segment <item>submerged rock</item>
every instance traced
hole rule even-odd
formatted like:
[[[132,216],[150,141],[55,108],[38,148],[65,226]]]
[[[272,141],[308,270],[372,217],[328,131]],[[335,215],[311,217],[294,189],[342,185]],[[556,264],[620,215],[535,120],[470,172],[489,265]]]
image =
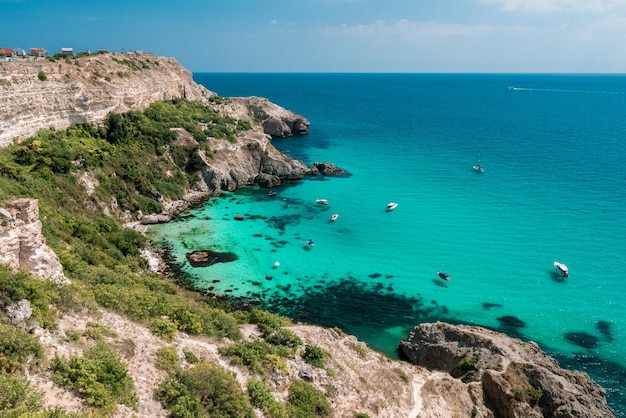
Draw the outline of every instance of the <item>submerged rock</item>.
[[[193,267],[203,267],[210,266],[217,263],[222,263],[234,261],[238,259],[237,255],[233,253],[229,252],[218,252],[210,250],[197,250],[190,253],[185,254],[187,259]]]
[[[514,316],[506,315],[507,316],[498,317],[497,320],[501,322],[504,326],[510,327],[521,328],[526,326],[525,322],[518,318]]]
[[[594,348],[598,345],[598,339],[597,337],[586,332],[569,332],[564,334],[565,338],[569,341],[581,347],[589,349]]]

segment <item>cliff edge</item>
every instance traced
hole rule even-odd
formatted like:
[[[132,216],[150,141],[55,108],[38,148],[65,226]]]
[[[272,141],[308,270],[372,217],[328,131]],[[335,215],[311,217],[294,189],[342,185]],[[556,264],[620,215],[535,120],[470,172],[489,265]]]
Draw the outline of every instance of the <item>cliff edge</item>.
[[[147,53],[107,53],[72,59],[21,61],[0,63],[0,146],[6,146],[15,138],[20,139],[34,135],[41,128],[65,129],[72,124],[100,123],[110,111],[119,113],[131,110],[142,110],[154,101],[182,98],[206,103],[209,98],[216,95],[193,81],[192,74],[178,63],[174,58],[162,57]]]

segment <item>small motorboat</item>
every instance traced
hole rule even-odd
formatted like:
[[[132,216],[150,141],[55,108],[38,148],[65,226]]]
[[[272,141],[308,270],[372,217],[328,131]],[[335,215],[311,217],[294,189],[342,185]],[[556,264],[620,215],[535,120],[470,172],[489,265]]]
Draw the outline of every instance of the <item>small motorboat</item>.
[[[387,211],[391,211],[398,207],[398,203],[394,202],[390,202],[387,206],[386,209]]]
[[[268,196],[276,196],[277,192],[272,190],[268,193]]]
[[[315,245],[314,241],[311,239],[309,239],[305,241],[306,244],[311,247]]]
[[[326,199],[316,199],[316,203],[326,205],[328,205],[328,200]]]
[[[449,274],[445,272],[441,271],[438,271],[438,276],[442,279],[447,281],[451,280],[451,278]]]
[[[479,164],[476,164],[473,166],[473,170],[477,172],[482,173],[484,172],[484,168]]]
[[[569,272],[568,268],[565,264],[555,261],[554,263],[554,267],[558,270],[562,277],[567,277],[569,276]]]
[[[334,213],[331,216],[331,221],[336,221],[338,219],[339,215],[340,214]]]

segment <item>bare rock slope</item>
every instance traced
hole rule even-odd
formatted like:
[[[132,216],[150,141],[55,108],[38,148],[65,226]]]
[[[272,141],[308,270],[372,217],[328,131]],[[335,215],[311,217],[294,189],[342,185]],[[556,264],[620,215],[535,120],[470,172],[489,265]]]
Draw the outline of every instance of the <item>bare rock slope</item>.
[[[77,123],[97,123],[103,120],[109,112],[120,112],[143,109],[154,101],[181,98],[203,102],[216,94],[193,82],[192,74],[174,59],[145,53],[132,53],[120,54],[110,53],[71,59],[26,61],[4,62],[0,66],[0,146],[5,146],[13,140],[31,136],[42,128],[53,127],[60,130]]]
[[[42,224],[39,218],[38,200],[24,198],[8,202],[4,208],[0,207],[0,264],[5,264],[15,271],[20,269],[30,271],[34,276],[51,280],[60,283],[69,283],[63,272],[63,268],[57,256],[45,243],[45,238],[42,233]]]

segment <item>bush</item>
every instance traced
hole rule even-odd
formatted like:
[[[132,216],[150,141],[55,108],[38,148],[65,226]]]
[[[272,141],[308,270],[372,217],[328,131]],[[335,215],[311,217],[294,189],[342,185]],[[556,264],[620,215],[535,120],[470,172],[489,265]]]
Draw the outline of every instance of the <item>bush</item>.
[[[39,70],[38,73],[38,79],[41,81],[45,81],[47,80],[47,76],[45,72],[43,70]]]
[[[149,326],[150,331],[155,335],[169,342],[173,341],[175,337],[177,332],[177,328],[175,324],[170,321],[166,319],[159,318],[155,318],[150,321]]]
[[[41,394],[31,389],[27,379],[21,377],[8,375],[3,373],[0,373],[0,405],[0,416],[5,417],[16,417],[27,416],[40,410],[42,405],[41,400]]]
[[[275,365],[270,361],[268,356],[273,355],[279,357],[285,357],[290,352],[286,347],[280,346],[273,346],[264,341],[254,341],[252,342],[242,342],[219,348],[220,353],[229,357],[232,362],[236,364],[242,364],[248,368],[251,372],[256,373],[267,374]]]
[[[256,379],[250,379],[247,383],[248,396],[249,396],[251,404],[255,407],[261,409],[265,415],[271,418],[287,418],[285,407],[275,399],[270,388],[262,382]]]
[[[234,376],[215,365],[206,361],[201,361],[192,368],[187,370],[179,370],[170,376],[157,388],[155,396],[157,400],[162,401],[170,412],[170,416],[177,417],[253,417],[254,413],[246,395],[241,390]]]
[[[324,363],[329,354],[319,347],[311,345],[306,345],[305,352],[303,358],[306,362],[316,367],[322,368],[324,365]]]
[[[276,345],[283,345],[292,348],[298,346],[302,344],[302,340],[296,334],[289,330],[284,328],[282,328],[277,330],[266,336],[265,335],[265,340],[271,344]]]
[[[100,341],[85,351],[83,357],[73,356],[66,360],[56,356],[52,362],[53,379],[57,383],[69,388],[74,391],[76,395],[82,397],[90,405],[100,410],[104,413],[113,413],[116,409],[116,403],[122,403],[129,406],[134,406],[136,402],[133,382],[127,371],[125,366],[119,359],[115,351],[106,343]]]
[[[25,332],[6,325],[0,324],[0,373],[12,373],[23,370],[27,364],[36,365],[44,358],[43,349],[37,338]]]
[[[162,370],[170,372],[175,371],[179,365],[179,361],[177,349],[173,346],[159,348],[156,353],[157,357],[156,367]]]
[[[300,417],[331,417],[331,410],[328,401],[325,396],[311,385],[301,380],[294,380],[289,388],[289,393],[287,403],[287,407],[289,416]]]

